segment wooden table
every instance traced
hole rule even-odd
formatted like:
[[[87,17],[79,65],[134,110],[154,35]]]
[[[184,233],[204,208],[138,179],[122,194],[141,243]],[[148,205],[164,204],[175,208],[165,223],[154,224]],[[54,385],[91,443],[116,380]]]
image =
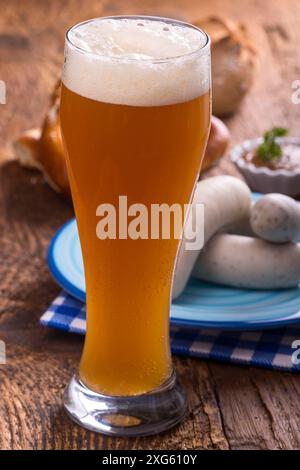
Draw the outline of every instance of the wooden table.
[[[63,56],[63,33],[70,25],[90,17],[124,13],[154,14],[194,20],[209,13],[221,13],[246,22],[257,46],[259,62],[255,84],[238,113],[227,121],[232,132],[233,142],[257,135],[272,125],[287,125],[294,135],[299,135],[300,106],[291,104],[291,81],[300,78],[299,48],[300,40],[300,2],[296,0],[214,0],[209,2],[200,0],[134,0],[130,1],[32,0],[0,0],[0,78],[7,83],[7,105],[0,105],[0,141],[2,166],[0,172],[0,338],[7,343],[7,364],[0,366],[0,449],[7,449],[285,449],[300,448],[300,375],[230,365],[208,361],[174,358],[178,373],[189,393],[189,411],[186,419],[180,426],[160,436],[138,439],[114,439],[88,432],[73,424],[62,409],[61,402],[64,388],[78,362],[82,345],[82,338],[41,327],[38,322],[40,316],[60,290],[49,274],[46,262],[46,253],[50,238],[58,227],[73,214],[71,207],[48,187],[38,174],[22,169],[12,159],[11,143],[23,130],[40,124],[47,107],[48,97],[59,74]],[[225,160],[214,172],[234,173],[232,166]]]

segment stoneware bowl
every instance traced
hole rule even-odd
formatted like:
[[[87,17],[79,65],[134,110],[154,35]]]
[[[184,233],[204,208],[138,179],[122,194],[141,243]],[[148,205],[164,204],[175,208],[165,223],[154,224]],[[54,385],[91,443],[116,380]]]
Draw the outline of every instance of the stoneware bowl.
[[[300,158],[299,161],[299,168],[292,170],[279,169],[273,170],[267,167],[257,167],[253,164],[248,162],[243,158],[246,153],[254,150],[262,143],[263,139],[261,138],[255,138],[257,139],[247,140],[234,147],[231,152],[231,161],[233,162],[244,177],[251,190],[263,193],[282,193],[292,197],[300,197]],[[299,146],[299,152],[300,150],[300,139],[291,137],[284,137],[276,139],[278,143],[294,145]]]

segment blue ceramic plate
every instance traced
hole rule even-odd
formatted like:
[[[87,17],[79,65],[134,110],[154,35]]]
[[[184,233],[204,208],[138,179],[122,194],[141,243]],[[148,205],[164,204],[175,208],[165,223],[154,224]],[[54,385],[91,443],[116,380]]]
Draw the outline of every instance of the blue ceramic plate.
[[[181,296],[171,304],[171,323],[185,326],[230,329],[259,329],[282,326],[288,324],[300,322],[300,288],[262,291],[229,288],[192,279]],[[81,251],[75,218],[63,225],[54,237],[51,243],[48,254],[48,264],[54,277],[64,290],[80,300],[85,301],[85,284]]]

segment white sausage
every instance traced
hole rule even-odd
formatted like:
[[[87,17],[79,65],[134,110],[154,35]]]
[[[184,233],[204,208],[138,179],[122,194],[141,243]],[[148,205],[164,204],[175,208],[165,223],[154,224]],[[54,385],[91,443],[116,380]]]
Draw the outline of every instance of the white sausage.
[[[250,222],[252,228],[255,234],[264,239],[272,242],[281,243],[289,241],[297,241],[300,236],[300,204],[293,199],[283,194],[268,194],[259,199],[253,206],[251,211]]]
[[[300,282],[300,244],[289,243],[278,245],[255,238],[236,235],[222,234],[215,236],[204,249],[200,255],[194,268],[193,275],[198,278],[203,280],[240,288],[267,289],[272,289],[292,287],[296,287]]]
[[[218,231],[238,220],[249,217],[251,204],[251,193],[247,185],[241,180],[235,177],[229,176],[215,176],[201,181],[197,184],[193,199],[193,203],[204,204],[204,244]],[[179,251],[176,265],[172,295],[175,298],[180,295],[186,285],[199,254],[200,250],[186,250],[188,242],[184,236]],[[196,227],[197,231],[203,230],[203,227]]]

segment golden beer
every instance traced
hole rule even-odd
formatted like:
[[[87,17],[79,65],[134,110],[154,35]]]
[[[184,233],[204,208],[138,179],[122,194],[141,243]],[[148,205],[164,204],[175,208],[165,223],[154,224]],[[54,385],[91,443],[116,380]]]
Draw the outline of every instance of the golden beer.
[[[96,208],[100,202],[109,202],[118,207],[118,195],[128,195],[128,205],[141,202],[150,208],[151,203],[188,203],[200,166],[209,127],[209,93],[188,102],[158,107],[137,107],[97,102],[78,95],[63,86],[62,93],[61,123],[67,151],[70,181],[84,260],[87,294],[88,329],[80,369],[80,376],[93,390],[114,395],[129,395],[142,393],[156,388],[170,375],[171,367],[169,347],[169,308],[171,283],[178,242],[174,237],[169,240],[118,240],[98,240],[95,229],[97,223]]]
[[[209,68],[206,72],[206,84],[197,86],[198,80],[191,67],[198,56],[188,58],[180,76],[171,78],[177,69],[165,62],[149,65],[149,59],[134,56],[108,57],[87,57],[84,68],[80,69],[81,81],[73,81],[72,76],[77,73],[74,54],[83,52],[74,50],[67,54],[61,96],[61,127],[66,151],[69,177],[83,255],[87,300],[87,329],[84,347],[79,369],[79,379],[86,387],[94,392],[112,397],[138,396],[157,389],[169,379],[172,373],[169,337],[169,316],[172,278],[179,240],[172,236],[168,239],[119,239],[98,239],[95,229],[100,218],[95,214],[99,204],[108,203],[118,208],[119,196],[126,195],[129,204],[142,204],[149,209],[152,204],[188,204],[198,176],[210,126],[210,103]],[[92,66],[100,70],[98,87]],[[113,77],[111,85],[105,82],[111,72]],[[150,27],[145,48],[148,55]],[[135,20],[140,24],[147,26],[147,20]],[[84,88],[84,82],[90,82],[92,86]],[[103,58],[102,70],[98,61]],[[129,19],[125,29],[131,28]],[[185,71],[188,71],[185,84]],[[82,67],[78,59],[78,68]],[[175,56],[180,55],[175,49]],[[68,70],[68,59],[71,64]]]

